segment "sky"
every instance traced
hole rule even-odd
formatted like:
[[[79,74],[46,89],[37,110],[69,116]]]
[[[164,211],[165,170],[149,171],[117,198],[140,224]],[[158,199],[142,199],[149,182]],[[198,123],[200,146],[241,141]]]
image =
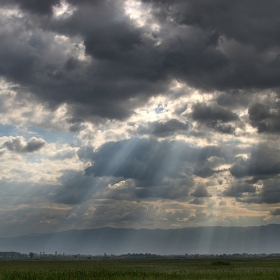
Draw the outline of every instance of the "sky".
[[[0,0],[0,238],[25,234],[105,227],[163,229],[204,226],[253,226],[280,222],[280,46],[280,2],[276,0],[212,0],[41,0]]]

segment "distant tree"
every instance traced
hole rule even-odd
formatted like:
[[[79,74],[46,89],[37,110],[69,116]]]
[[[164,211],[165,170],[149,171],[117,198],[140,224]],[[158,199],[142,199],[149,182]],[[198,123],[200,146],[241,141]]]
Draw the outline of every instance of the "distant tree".
[[[30,252],[29,255],[30,258],[32,259],[34,255],[34,253],[32,252]]]

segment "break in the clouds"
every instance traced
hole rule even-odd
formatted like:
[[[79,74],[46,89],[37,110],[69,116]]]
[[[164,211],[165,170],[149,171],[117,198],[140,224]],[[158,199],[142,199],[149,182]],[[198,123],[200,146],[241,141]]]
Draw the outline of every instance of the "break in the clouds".
[[[280,6],[279,1],[177,0],[54,0],[40,1],[18,0],[0,0],[0,160],[1,225],[0,234],[9,236],[9,232],[32,233],[37,228],[43,232],[76,228],[91,228],[104,226],[145,228],[166,228],[208,225],[255,225],[279,222],[280,180],[279,142],[280,90],[279,36],[280,24],[278,13]]]

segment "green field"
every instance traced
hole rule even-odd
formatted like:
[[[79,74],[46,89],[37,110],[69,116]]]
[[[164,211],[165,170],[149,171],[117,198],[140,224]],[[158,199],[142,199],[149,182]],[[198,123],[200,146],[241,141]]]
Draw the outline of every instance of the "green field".
[[[262,259],[245,259],[217,260],[178,260],[174,259],[142,260],[119,259],[111,260],[71,260],[67,261],[29,260],[22,261],[0,260],[0,280],[19,280],[23,279],[28,280],[67,280],[91,280],[96,279],[100,280],[111,279],[133,280],[148,279],[166,280],[179,279],[243,279],[262,280],[267,279],[271,280],[276,279],[280,279],[280,259],[272,258],[266,258]]]

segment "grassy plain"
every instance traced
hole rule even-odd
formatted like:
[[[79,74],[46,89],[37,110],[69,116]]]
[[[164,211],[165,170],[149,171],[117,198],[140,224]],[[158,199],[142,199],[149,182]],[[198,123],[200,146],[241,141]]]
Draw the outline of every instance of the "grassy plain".
[[[0,280],[96,280],[119,279],[126,280],[154,279],[161,280],[169,280],[186,279],[190,280],[197,279],[209,280],[224,279],[267,280],[280,279],[280,259],[272,258],[265,258],[261,259],[236,259],[226,260],[230,265],[223,265],[215,260],[160,259],[138,260],[127,259],[99,260],[64,260],[57,261],[55,260],[23,260],[19,261],[11,260],[0,260]]]

